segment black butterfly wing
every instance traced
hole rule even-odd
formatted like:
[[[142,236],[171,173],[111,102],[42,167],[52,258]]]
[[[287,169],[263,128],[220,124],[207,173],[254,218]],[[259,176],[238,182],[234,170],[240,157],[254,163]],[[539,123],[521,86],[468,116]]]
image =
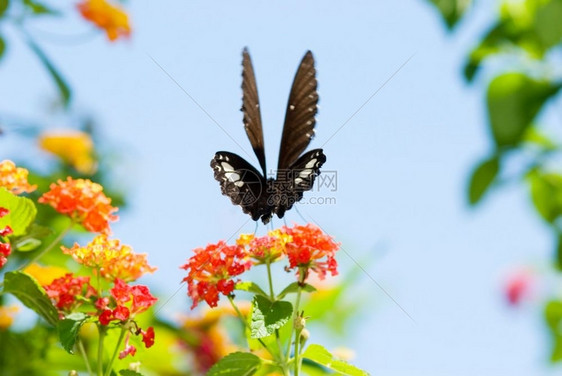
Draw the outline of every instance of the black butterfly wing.
[[[248,51],[246,47],[243,51],[243,56],[242,67],[243,65],[242,78],[243,102],[241,110],[243,113],[243,121],[246,133],[249,139],[253,149],[257,157],[264,176],[266,175],[266,167],[263,132],[257,87],[253,66]]]
[[[211,166],[214,171],[214,177],[220,183],[222,194],[228,196],[231,200],[233,204],[241,206],[244,212],[251,215],[252,219],[257,221],[261,217],[271,217],[272,207],[267,205],[267,183],[263,175],[258,172],[253,166],[241,157],[233,153],[222,151],[218,151],[211,161]]]
[[[280,148],[278,167],[278,171],[286,170],[295,163],[301,154],[307,147],[314,135],[315,117],[318,110],[318,99],[316,73],[314,65],[314,59],[312,54],[309,50],[303,58],[296,73],[291,90],[287,107]]]
[[[285,211],[291,209],[293,204],[301,200],[304,192],[312,189],[315,179],[320,173],[320,168],[326,162],[326,157],[321,149],[314,149],[304,154],[293,164],[287,170],[286,176],[280,176],[278,173],[278,178],[275,183],[275,194],[274,211],[281,219],[284,215]]]

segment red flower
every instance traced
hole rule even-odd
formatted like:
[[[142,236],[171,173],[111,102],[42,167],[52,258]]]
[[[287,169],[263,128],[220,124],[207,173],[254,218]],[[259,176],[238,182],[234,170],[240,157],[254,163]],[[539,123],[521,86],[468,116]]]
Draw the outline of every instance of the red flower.
[[[74,277],[72,273],[68,273],[64,276],[56,279],[50,284],[43,287],[49,297],[60,311],[69,312],[78,305],[81,303],[77,298],[82,297],[87,299],[96,294],[95,290],[89,283],[89,277]]]
[[[99,322],[103,325],[107,325],[114,319],[112,310],[108,309],[105,309],[99,316]]]
[[[148,288],[142,285],[130,286],[120,279],[115,279],[114,286],[110,291],[115,308],[111,309],[107,308],[111,304],[109,300],[102,300],[98,299],[95,306],[103,311],[99,317],[101,323],[106,326],[113,320],[125,321],[133,317],[137,314],[144,312],[154,304],[157,300],[150,292]]]
[[[152,305],[156,303],[157,299],[153,296],[151,294],[147,286],[141,285],[136,285],[131,288],[132,300],[131,310],[132,314],[136,314],[141,313],[149,309]]]
[[[320,229],[313,225],[309,224],[304,226],[300,225],[296,225],[292,228],[284,226],[282,230],[287,234],[291,236],[292,240],[286,244],[285,251],[289,260],[289,269],[298,268],[300,280],[304,282],[308,276],[309,270],[316,272],[321,279],[325,278],[328,271],[333,276],[337,275],[337,262],[335,258],[335,253],[339,248],[339,244],[333,241],[332,237],[326,234]]]
[[[210,307],[215,307],[219,301],[219,292],[226,296],[232,293],[235,283],[232,279],[232,277],[239,275],[251,267],[251,262],[246,260],[247,255],[243,247],[238,245],[234,246],[228,246],[223,240],[218,243],[209,245],[205,248],[198,248],[194,250],[194,254],[182,268],[188,271],[188,276],[183,279],[188,285],[188,294],[191,298],[193,302],[191,309],[196,307],[200,301],[205,300]]]
[[[0,268],[2,268],[7,262],[7,255],[8,257],[11,253],[11,245],[8,243],[4,243],[0,242]]]
[[[0,269],[5,265],[7,261],[7,257],[11,254],[11,244],[7,243],[0,242]],[[0,237],[4,237],[9,235],[13,233],[11,226],[6,226],[4,229],[0,229]],[[0,207],[0,218],[1,218],[8,214],[9,210],[5,208]]]
[[[146,331],[140,330],[140,334],[142,335],[142,340],[144,343],[146,348],[150,348],[154,343],[155,333],[154,334],[154,329],[153,327],[149,327]]]

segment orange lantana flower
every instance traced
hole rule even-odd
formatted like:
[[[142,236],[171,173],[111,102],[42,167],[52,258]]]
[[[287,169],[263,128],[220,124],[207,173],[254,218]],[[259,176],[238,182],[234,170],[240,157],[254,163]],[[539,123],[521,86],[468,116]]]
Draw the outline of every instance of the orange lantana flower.
[[[77,243],[71,248],[62,247],[63,252],[72,256],[75,261],[88,267],[98,270],[101,276],[111,281],[118,278],[126,282],[134,281],[145,274],[154,272],[156,268],[149,265],[147,261],[147,254],[135,254],[131,247],[126,245],[121,245],[119,240],[115,239],[111,240],[104,235],[98,235],[85,247],[80,247]]]
[[[36,189],[36,185],[30,185],[28,182],[28,175],[29,173],[27,169],[18,167],[12,161],[8,160],[0,161],[0,187],[3,187],[15,194],[28,193],[32,192]]]
[[[123,11],[120,7],[112,4],[105,0],[84,0],[77,5],[78,9],[84,18],[106,32],[108,38],[112,41],[114,41],[122,36],[129,36],[131,31],[127,13]]]
[[[111,206],[111,199],[104,194],[102,186],[87,179],[73,179],[69,176],[66,181],[59,180],[56,184],[51,184],[50,190],[37,200],[41,203],[52,205],[51,206],[60,213],[68,215],[75,221],[82,224],[88,231],[106,234],[110,232],[109,222],[117,221],[118,217],[112,214],[119,209]]]

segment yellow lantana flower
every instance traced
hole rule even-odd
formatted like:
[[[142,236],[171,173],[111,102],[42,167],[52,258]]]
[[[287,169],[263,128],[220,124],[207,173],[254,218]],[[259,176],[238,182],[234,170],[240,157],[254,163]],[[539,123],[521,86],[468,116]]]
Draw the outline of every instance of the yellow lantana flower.
[[[8,328],[13,324],[14,318],[14,317],[19,310],[18,306],[13,305],[11,306],[0,306],[0,330],[4,330]]]
[[[97,163],[93,155],[94,149],[94,145],[90,135],[84,132],[72,130],[67,130],[63,131],[49,131],[42,134],[39,139],[39,143],[41,148],[55,155],[81,173],[86,174],[94,174],[97,168]]]
[[[38,281],[39,285],[43,286],[51,284],[54,280],[63,276],[69,271],[64,268],[56,266],[42,266],[36,263],[33,263],[24,269],[24,272],[28,274],[34,278]]]

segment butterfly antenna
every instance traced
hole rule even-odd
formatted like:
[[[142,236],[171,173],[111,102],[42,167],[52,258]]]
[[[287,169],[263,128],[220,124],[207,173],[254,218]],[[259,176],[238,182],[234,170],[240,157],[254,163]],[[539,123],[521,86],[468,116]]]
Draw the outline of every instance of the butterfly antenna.
[[[296,211],[303,221],[306,223],[307,221],[304,217],[300,212],[298,209],[298,206],[296,205],[294,205],[294,207]]]
[[[283,220],[285,227],[289,227],[287,225],[286,217],[284,215]]]
[[[258,226],[258,221],[256,221],[255,224],[254,234],[253,235],[255,236],[257,232]]]

